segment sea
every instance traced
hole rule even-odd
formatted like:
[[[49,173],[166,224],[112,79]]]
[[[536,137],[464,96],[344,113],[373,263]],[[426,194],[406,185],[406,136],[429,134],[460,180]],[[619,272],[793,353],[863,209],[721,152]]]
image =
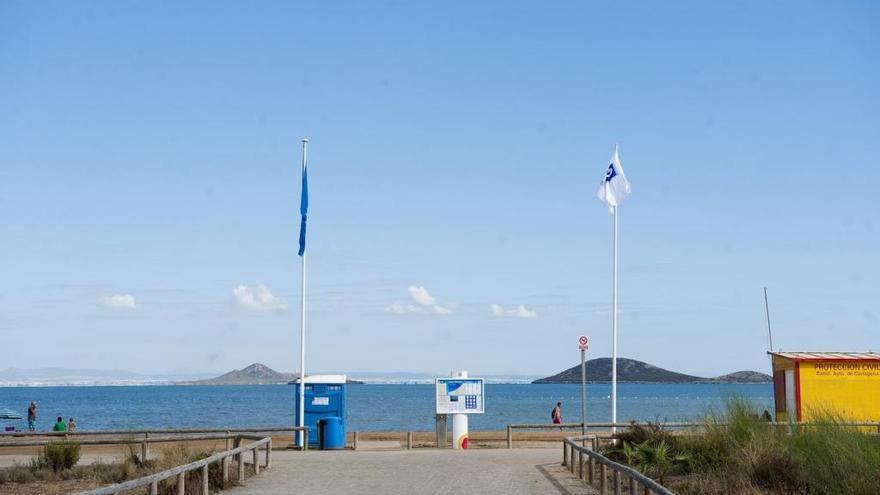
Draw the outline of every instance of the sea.
[[[207,386],[103,386],[13,387],[0,388],[0,408],[20,411],[23,417],[31,400],[39,404],[37,427],[42,430],[50,430],[56,416],[74,417],[80,430],[197,428],[228,428],[284,426],[294,425],[295,387],[287,385],[249,385]],[[662,422],[697,420],[722,410],[730,398],[742,398],[752,403],[759,413],[764,410],[772,411],[772,384],[722,384],[618,383],[618,417],[621,422],[630,420]],[[366,384],[347,386],[347,430],[352,431],[432,431],[434,427],[434,384]],[[470,430],[504,430],[509,423],[549,423],[551,410],[557,402],[562,402],[563,421],[579,422],[581,413],[581,385],[559,384],[485,384],[485,414],[470,415]],[[587,386],[587,422],[610,422],[610,383],[594,383]],[[26,427],[23,420],[0,420],[0,432],[4,426]]]

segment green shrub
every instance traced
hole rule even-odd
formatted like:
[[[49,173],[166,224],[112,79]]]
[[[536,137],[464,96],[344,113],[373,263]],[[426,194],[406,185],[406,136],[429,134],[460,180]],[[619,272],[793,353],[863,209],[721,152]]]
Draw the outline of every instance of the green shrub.
[[[673,434],[663,429],[661,425],[649,422],[644,425],[640,425],[633,422],[626,429],[615,434],[614,436],[618,441],[635,445],[647,442],[652,445],[654,445],[664,441],[668,444],[675,444],[675,439]]]
[[[43,451],[36,461],[36,467],[47,467],[56,473],[73,467],[77,463],[80,458],[80,447],[79,443],[67,441],[61,441],[57,442],[51,442],[44,446]]]

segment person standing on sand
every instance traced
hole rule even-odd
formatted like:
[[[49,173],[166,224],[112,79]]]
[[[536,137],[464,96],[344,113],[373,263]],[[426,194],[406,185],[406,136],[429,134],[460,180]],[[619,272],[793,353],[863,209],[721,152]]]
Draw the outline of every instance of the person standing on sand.
[[[76,424],[74,420],[75,419],[71,417],[68,421],[67,426],[67,430],[68,432],[72,432],[76,430]]]
[[[53,431],[58,432],[62,432],[66,431],[67,427],[62,417],[58,416],[56,422],[53,427]]]
[[[561,402],[557,402],[556,406],[554,408],[551,413],[551,416],[553,424],[562,424],[561,407]],[[562,430],[562,428],[559,429]]]
[[[37,410],[37,403],[33,400],[28,407],[28,431],[35,431],[36,420]]]

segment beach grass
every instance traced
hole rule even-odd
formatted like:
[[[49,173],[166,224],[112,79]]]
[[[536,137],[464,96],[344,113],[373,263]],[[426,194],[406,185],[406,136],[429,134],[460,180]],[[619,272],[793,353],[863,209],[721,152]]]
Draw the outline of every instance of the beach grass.
[[[830,494],[872,495],[880,493],[880,438],[857,427],[846,426],[846,418],[834,413],[821,413],[809,426],[773,425],[761,418],[749,402],[741,398],[731,398],[723,411],[710,414],[704,421],[704,432],[692,434],[673,434],[656,425],[642,426],[635,425],[615,435],[619,442],[606,448],[606,453],[611,459],[631,465],[682,495],[701,494]]]

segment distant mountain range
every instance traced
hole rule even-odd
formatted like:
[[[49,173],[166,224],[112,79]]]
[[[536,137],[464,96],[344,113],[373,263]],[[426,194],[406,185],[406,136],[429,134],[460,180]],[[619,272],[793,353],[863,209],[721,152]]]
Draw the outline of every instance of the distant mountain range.
[[[740,371],[712,378],[706,378],[674,372],[641,361],[625,358],[617,358],[617,379],[621,382],[651,382],[674,383],[768,383],[772,382],[772,377],[763,373],[752,371]],[[589,382],[611,382],[612,358],[598,358],[586,361],[586,377]],[[535,380],[531,383],[542,384],[581,383],[581,365],[578,364],[555,375]]]
[[[71,369],[65,368],[48,367],[34,369],[8,368],[0,371],[0,386],[70,386],[109,385],[145,385],[168,384],[175,382],[207,378],[211,374],[199,373],[153,374],[143,374],[120,370]]]

